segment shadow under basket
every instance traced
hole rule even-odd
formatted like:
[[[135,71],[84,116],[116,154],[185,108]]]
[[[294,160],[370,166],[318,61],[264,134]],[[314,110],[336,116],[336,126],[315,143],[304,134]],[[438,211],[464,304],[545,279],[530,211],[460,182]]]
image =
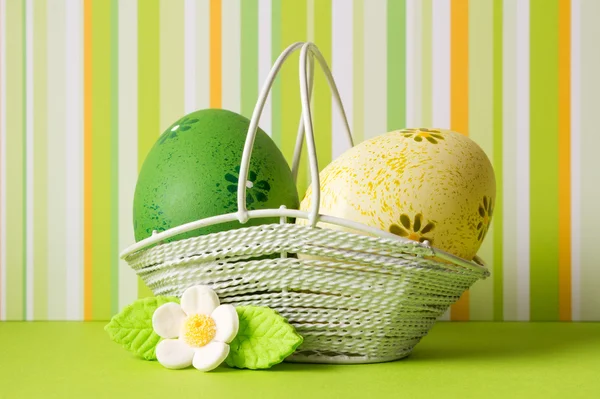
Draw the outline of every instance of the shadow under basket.
[[[485,268],[469,268],[435,260],[435,250],[422,244],[292,224],[271,224],[233,230],[166,243],[126,256],[126,260],[155,294],[180,297],[187,287],[199,284],[209,285],[217,292],[222,302],[237,306],[246,305],[267,306],[279,312],[304,338],[304,342],[287,361],[334,363],[365,363],[390,361],[407,356],[440,316],[476,281],[489,275]]]

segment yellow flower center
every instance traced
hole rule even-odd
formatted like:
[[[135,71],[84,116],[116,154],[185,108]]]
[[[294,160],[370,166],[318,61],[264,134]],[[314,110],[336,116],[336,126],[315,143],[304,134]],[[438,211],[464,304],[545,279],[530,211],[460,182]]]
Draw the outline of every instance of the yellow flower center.
[[[426,138],[431,137],[431,134],[427,132],[419,132],[419,134],[421,137]]]
[[[420,235],[417,233],[415,233],[413,232],[409,234],[407,238],[414,241],[419,241],[420,239]]]
[[[214,320],[208,316],[199,314],[195,314],[190,316],[184,321],[182,329],[182,338],[190,347],[202,347],[212,341],[216,333],[216,326]]]

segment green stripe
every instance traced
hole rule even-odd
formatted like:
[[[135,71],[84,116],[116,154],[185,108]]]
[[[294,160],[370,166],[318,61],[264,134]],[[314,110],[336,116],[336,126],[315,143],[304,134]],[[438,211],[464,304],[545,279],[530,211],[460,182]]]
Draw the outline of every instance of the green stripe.
[[[558,216],[559,212],[558,189],[558,33],[558,0],[530,0],[530,33],[531,37],[530,56],[530,89],[530,233],[530,279],[531,320],[558,320]]]
[[[493,60],[493,102],[494,106],[493,113],[494,124],[493,131],[493,161],[496,178],[496,202],[494,210],[494,272],[495,276],[494,283],[494,320],[499,321],[503,320],[503,139],[502,135],[503,129],[503,94],[502,90],[503,84],[503,12],[503,5],[502,0],[494,0],[493,35],[493,43],[494,47]]]
[[[250,119],[258,96],[258,77],[259,73],[258,64],[258,0],[245,0],[241,2],[241,114]]]
[[[93,232],[92,253],[92,319],[103,320],[110,318],[111,312],[111,222],[112,218],[111,211],[112,196],[111,191],[111,127],[111,59],[111,34],[110,30],[111,22],[111,2],[92,2],[92,33],[91,31],[92,53],[92,66],[91,99],[93,106],[91,118],[92,139],[92,160],[91,169],[92,189],[91,208],[92,218],[91,227]]]
[[[276,144],[281,148],[282,128],[281,108],[282,85],[282,77],[280,72],[280,74],[273,84],[271,93],[272,103],[271,109],[272,119],[272,129],[271,136]],[[281,36],[282,32],[282,0],[272,0],[271,11],[272,16],[271,27],[271,54],[273,62],[277,59],[283,49],[282,38]]]
[[[301,109],[298,75],[298,55],[295,55],[281,71],[281,148],[286,159],[291,162],[295,148],[296,136]],[[281,39],[284,47],[294,42],[306,40],[307,32],[307,5],[306,0],[297,0],[295,1],[283,1],[281,5],[281,21],[285,28],[281,32]],[[301,197],[307,187],[306,158],[304,154],[298,170],[297,186]],[[282,47],[279,52],[283,51]]]
[[[468,115],[469,135],[486,153],[490,160],[494,161],[493,109],[493,0],[481,0],[469,2],[469,61],[469,77],[468,88],[469,110]],[[491,320],[493,316],[493,295],[494,281],[500,277],[493,273],[491,277],[476,284],[470,289],[470,318],[474,320]],[[494,229],[493,222],[478,253],[488,264],[491,270],[494,270]]]
[[[315,139],[320,169],[322,169],[331,162],[332,154],[332,100],[331,91],[324,75],[315,63],[316,70],[315,71],[314,104],[314,113]],[[327,61],[331,66],[332,46],[332,34],[331,30],[332,12],[332,7],[331,0],[320,0],[315,2],[314,7],[314,40]]]
[[[34,118],[35,122],[34,127],[34,213],[35,218],[34,241],[34,312],[33,317],[37,320],[46,320],[48,315],[48,260],[47,256],[48,250],[48,217],[47,186],[48,182],[47,175],[47,139],[48,129],[46,124],[47,116],[47,77],[46,40],[46,2],[34,2],[34,9]]]
[[[364,4],[363,0],[355,0],[353,4],[353,71],[354,76],[353,83],[353,110],[352,131],[355,145],[359,143],[364,139],[364,21],[363,14]]]
[[[159,121],[160,110],[159,97],[159,0],[147,0],[138,3],[138,171],[142,165],[145,158],[160,132]],[[140,279],[137,292],[140,298],[154,295]]]
[[[600,55],[598,51],[598,39],[600,35],[600,27],[597,22],[600,14],[600,3],[596,1],[581,2],[581,25],[572,27],[581,30],[581,50],[580,71],[571,71],[581,74],[580,111],[581,156],[579,161],[581,165],[581,224],[580,236],[581,240],[581,261],[580,268],[581,282],[579,287],[581,300],[580,313],[582,320],[600,320],[600,293],[598,288],[600,280],[600,267],[595,249],[598,244],[600,220],[600,212],[597,207],[600,200],[600,192],[598,188],[598,175],[600,168],[600,160],[598,156],[598,150],[600,146],[600,136],[598,132],[598,94],[600,90]]]
[[[24,291],[23,287],[24,251],[24,237],[25,231],[23,222],[24,208],[24,155],[24,95],[23,89],[24,81],[24,71],[23,14],[23,6],[21,1],[7,1],[6,6],[6,31],[5,35],[6,45],[6,161],[6,305],[6,320],[22,320],[24,311],[23,300]]]
[[[421,109],[421,124],[427,126],[432,126],[432,100],[433,96],[432,89],[432,18],[432,0],[422,0],[422,7],[421,29],[422,39],[422,48],[421,50],[422,66],[421,80],[422,78],[421,93],[421,98],[422,102]]]
[[[111,128],[110,146],[111,160],[110,177],[111,185],[110,189],[111,201],[111,247],[111,316],[115,314],[119,311],[119,155],[119,132],[118,128],[119,114],[119,102],[118,89],[119,85],[118,64],[119,36],[118,25],[118,0],[111,0],[110,19],[111,19],[110,46],[110,114]]]
[[[387,9],[387,84],[388,88],[387,93],[387,130],[390,131],[400,129],[406,127],[406,20],[406,7],[405,0],[388,0]]]

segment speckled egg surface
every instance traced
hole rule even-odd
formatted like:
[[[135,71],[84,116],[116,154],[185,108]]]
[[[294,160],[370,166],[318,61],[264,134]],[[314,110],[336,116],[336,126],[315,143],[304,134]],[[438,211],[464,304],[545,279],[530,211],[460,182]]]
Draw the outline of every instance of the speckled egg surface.
[[[149,237],[155,229],[159,232],[191,221],[237,211],[237,196],[239,169],[249,123],[247,118],[229,111],[217,109],[207,109],[191,113],[172,124],[159,138],[145,159],[138,178],[134,198],[134,228],[136,241]],[[257,133],[251,160],[249,176],[246,183],[247,193],[246,203],[248,209],[259,209],[278,208],[282,205],[297,209],[299,201],[297,192],[290,169],[283,155],[268,135],[259,129]],[[241,227],[238,221],[211,226],[187,233],[174,238],[179,239]],[[269,219],[251,219],[244,226],[278,222],[279,218]]]
[[[428,240],[433,246],[466,259],[472,259],[483,242],[491,221],[495,203],[495,178],[492,166],[484,151],[473,141],[465,136],[449,130],[420,128],[395,131],[368,140],[349,150],[321,171],[321,194],[320,213],[348,219],[381,229],[403,237],[422,242]],[[310,210],[312,187],[309,187],[301,204],[301,210]],[[343,229],[339,227],[327,226],[331,228]]]

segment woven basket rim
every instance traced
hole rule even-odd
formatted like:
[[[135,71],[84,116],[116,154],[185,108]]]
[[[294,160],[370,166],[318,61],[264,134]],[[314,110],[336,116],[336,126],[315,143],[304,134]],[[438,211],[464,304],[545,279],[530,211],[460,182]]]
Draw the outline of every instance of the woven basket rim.
[[[471,261],[449,254],[428,244],[410,240],[389,233],[384,237],[373,236],[351,231],[334,230],[326,226],[316,226],[302,225],[291,223],[266,223],[261,225],[251,226],[241,226],[233,229],[167,242],[160,242],[154,246],[145,245],[140,249],[133,251],[129,248],[121,254],[121,258],[128,262],[142,254],[151,256],[166,252],[175,247],[192,245],[200,241],[210,241],[213,246],[220,241],[221,237],[236,234],[245,235],[255,231],[274,230],[297,230],[301,232],[305,230],[322,232],[327,235],[333,234],[367,242],[397,246],[405,253],[413,253],[420,257],[441,258],[451,263],[440,262],[435,259],[428,259],[441,268],[452,270],[459,268],[465,268],[481,275],[481,278],[487,278],[490,274],[489,270],[480,258],[476,257]],[[325,217],[328,222],[332,219],[340,219],[333,217]],[[137,244],[143,244],[142,240]]]

